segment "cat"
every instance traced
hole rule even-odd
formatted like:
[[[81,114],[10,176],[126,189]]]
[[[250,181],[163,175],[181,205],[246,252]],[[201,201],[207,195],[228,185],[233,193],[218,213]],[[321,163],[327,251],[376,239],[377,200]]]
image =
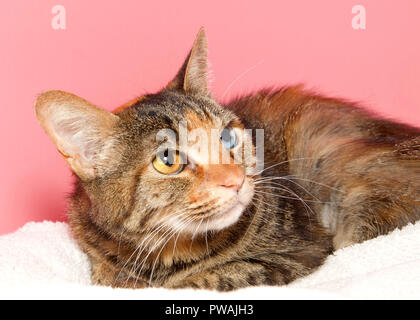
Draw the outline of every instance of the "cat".
[[[144,95],[110,113],[72,94],[60,91],[46,91],[38,97],[35,106],[37,119],[75,175],[75,187],[69,201],[69,221],[73,235],[90,260],[93,284],[117,287],[141,288],[152,287],[177,288],[196,288],[227,291],[250,286],[287,284],[316,270],[334,250],[367,240],[414,222],[420,218],[420,128],[381,119],[349,102],[317,95],[299,86],[265,90],[247,96],[236,98],[222,106],[210,96],[207,80],[207,42],[204,30],[200,29],[192,48],[175,78],[158,93]],[[209,163],[193,152],[190,142],[158,151],[161,144],[155,136],[163,129],[171,129],[177,136],[184,127],[189,133],[196,129],[219,132],[217,156],[228,156],[228,163]],[[264,130],[263,151],[265,169],[255,171],[257,160],[255,134],[238,134],[247,128]],[[252,144],[251,155],[238,164],[232,160],[237,141]]]

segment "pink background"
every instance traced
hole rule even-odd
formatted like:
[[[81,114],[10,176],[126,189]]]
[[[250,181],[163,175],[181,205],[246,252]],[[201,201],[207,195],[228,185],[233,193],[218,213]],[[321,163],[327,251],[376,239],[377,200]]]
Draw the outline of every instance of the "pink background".
[[[48,89],[61,89],[75,93],[98,105],[110,110],[144,92],[155,91],[168,82],[180,66],[200,26],[205,26],[208,36],[214,80],[212,86],[215,97],[224,98],[268,85],[292,84],[302,82],[325,93],[362,101],[370,108],[384,115],[420,126],[420,98],[418,93],[420,86],[420,0],[357,0],[219,1],[157,1],[121,0],[117,1],[49,0],[14,0],[0,2],[0,105],[3,111],[0,120],[0,167],[2,171],[0,186],[0,234],[13,231],[28,221],[65,220],[65,197],[71,189],[71,176],[68,168],[36,121],[32,107],[37,94]],[[51,27],[52,7],[58,4],[64,5],[67,12],[67,30],[55,30]],[[367,11],[367,30],[358,31],[352,29],[352,6],[363,4]]]

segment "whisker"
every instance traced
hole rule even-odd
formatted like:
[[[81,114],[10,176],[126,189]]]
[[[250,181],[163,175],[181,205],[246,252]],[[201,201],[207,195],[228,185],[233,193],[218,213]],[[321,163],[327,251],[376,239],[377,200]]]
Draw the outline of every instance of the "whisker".
[[[267,205],[276,209],[276,210],[280,210],[284,212],[289,212],[286,210],[281,208],[277,205],[276,205],[269,203],[266,202],[259,198],[253,198],[253,200],[256,200]],[[258,196],[258,193],[255,194]]]
[[[191,238],[190,252],[192,247],[193,241],[194,239],[196,234],[200,227],[202,223],[204,218],[201,218],[201,219]]]
[[[183,220],[183,224],[182,222],[181,225],[177,227],[170,233],[167,236],[160,241],[164,241],[165,238],[166,238],[166,240],[164,244],[162,245],[160,250],[156,257],[156,258],[153,264],[151,273],[149,279],[149,285],[151,285],[151,283],[155,267],[160,255],[168,242],[173,238],[178,231],[180,232],[184,227],[194,220],[194,218],[193,217],[189,217],[191,218],[187,221]],[[148,256],[144,259],[144,263],[146,261]],[[142,269],[138,272],[141,273]],[[142,268],[144,264],[142,262]]]
[[[173,218],[169,219],[151,234],[148,241],[144,245],[140,252],[138,252],[137,257],[134,264],[130,270],[130,273],[134,272],[135,273],[137,261],[146,248],[147,246],[153,239],[152,235],[155,234],[165,227],[167,227],[167,225],[166,224],[173,220],[174,220],[178,219],[184,215],[185,215],[189,212],[182,212],[185,210],[181,210],[169,215]],[[159,238],[160,239],[168,233],[171,229],[170,228],[162,234]],[[149,251],[149,252],[146,258],[150,255],[150,253],[154,251],[156,244]],[[145,241],[143,240],[142,244]],[[161,221],[163,220],[162,218]]]
[[[298,183],[294,181],[288,179],[284,179],[296,185],[302,189],[308,194],[320,202],[322,202],[322,201],[310,192],[305,188]],[[283,185],[279,183],[273,182],[266,182],[264,181],[258,184],[271,184],[283,187]]]
[[[162,234],[160,236],[158,240],[152,247],[149,251],[149,253],[146,257],[146,258],[160,245],[161,241],[162,238],[164,237],[173,230],[173,226],[169,226],[168,230],[167,230]],[[189,212],[184,212],[178,217],[175,218],[180,218],[182,224],[183,220],[184,222],[183,216],[187,214]],[[145,260],[144,258],[142,261]]]
[[[308,216],[308,220],[310,225],[311,225],[311,219],[308,210],[309,209],[313,215],[313,216],[317,216],[316,215],[314,212],[306,202],[306,201],[290,189],[284,186],[287,190],[284,191],[289,191],[291,194],[296,196],[298,198],[288,198],[293,199],[301,201],[305,208],[305,210]],[[282,196],[277,194],[267,192],[257,191],[255,192],[257,192],[266,194],[279,197],[282,198],[286,198],[286,196]]]
[[[207,255],[211,254],[209,253],[208,238],[208,225],[210,220],[208,219],[207,218],[206,229],[205,237],[206,247]]]
[[[117,257],[119,256],[120,252],[121,243],[123,234],[125,230],[124,231],[124,226],[122,226],[121,231],[119,238],[118,244]]]
[[[251,176],[253,176],[258,175],[262,173],[267,170],[280,165],[288,163],[294,161],[311,160],[312,160],[316,158],[308,158],[304,157],[306,158],[298,158],[286,160],[279,163],[277,163],[266,168],[265,168],[262,170]]]
[[[308,217],[309,225],[311,228],[312,230],[311,223],[311,217],[308,211],[308,209],[310,210],[314,217],[315,216],[316,216],[315,212],[311,209],[311,207],[307,204],[305,200],[299,196],[299,195],[289,188],[285,186],[284,187],[293,195],[294,195],[299,198],[299,199],[305,207],[305,210]]]
[[[313,180],[304,178],[298,177],[294,175],[288,175],[286,176],[271,176],[265,177],[258,179],[255,180],[255,183],[263,181],[281,180],[288,179],[292,179],[305,181],[313,183],[333,190],[341,193],[345,193],[345,192],[339,189]]]
[[[153,230],[145,237],[144,237],[137,250],[141,247],[143,247],[141,251],[137,253],[137,256],[133,267],[135,268],[137,262],[139,257],[146,247],[152,240],[154,236],[155,235],[161,230],[166,227],[165,223],[161,224],[164,220],[167,224],[169,222],[177,219],[179,214],[182,214],[183,210],[182,210],[171,213],[170,215],[162,217],[158,222],[157,225],[159,225],[159,227]],[[129,271],[132,272],[132,269]]]
[[[156,264],[163,250],[168,242],[176,235],[177,231],[176,227],[175,229],[164,238],[162,239],[167,239],[163,245],[162,245],[160,250],[157,255],[154,261],[149,279],[149,285],[151,285],[151,283]],[[139,273],[141,273],[141,268],[140,271]],[[147,260],[147,257],[146,258]]]
[[[302,200],[302,198],[297,196],[298,197],[292,197],[281,195],[276,193],[270,192],[260,191],[266,189],[259,188],[255,188],[256,192],[255,190],[256,193],[272,195],[273,196],[285,199],[296,200]],[[285,191],[289,191],[289,190],[277,188],[275,187],[267,187],[267,188],[280,190]],[[304,200],[308,202],[319,203],[319,201],[311,200]]]
[[[295,175],[288,175],[290,176],[285,176],[288,178],[305,181],[320,185],[321,186],[325,187],[330,189],[341,193],[345,193],[345,192],[339,189],[326,184],[315,181],[310,179],[299,177]]]
[[[230,90],[234,84],[249,72],[251,71],[264,62],[264,60],[260,60],[258,63],[251,67],[247,69],[234,79],[225,90],[221,99],[222,101],[225,96]]]
[[[281,184],[282,188],[269,185],[265,186],[264,182],[263,184],[262,182],[261,187],[256,187],[255,189],[259,191],[260,190],[271,189],[283,191],[286,191],[290,193],[291,189],[290,189],[283,185],[282,186]],[[336,202],[322,201],[318,199],[315,196],[311,195],[317,200],[309,200],[305,199],[306,202],[316,203],[327,204],[333,204]],[[273,195],[281,197],[287,199],[291,199],[300,200],[301,197],[298,198],[290,197],[285,196],[274,193],[272,193]]]
[[[115,280],[114,281],[114,285],[116,280],[117,281],[126,266],[130,261],[131,259],[142,246],[146,240],[152,236],[157,231],[155,230],[154,232],[150,232],[136,248],[129,257],[124,264],[120,270]],[[169,220],[171,220],[176,217],[177,214],[183,211],[184,210],[180,210],[170,214],[169,216],[165,217],[165,216],[160,219],[159,222],[159,223],[163,221],[164,219],[168,219],[169,217],[173,217]],[[164,224],[157,229],[158,231],[164,227]],[[139,255],[138,253],[137,255],[136,262],[137,262]],[[128,278],[132,271],[132,268],[128,276]]]
[[[251,228],[254,224],[254,220],[255,220],[256,215],[254,212],[254,214],[249,225],[248,225],[247,229],[244,234],[243,238],[245,239],[246,236]],[[255,200],[259,201],[260,200],[257,196],[256,198],[252,199]],[[263,208],[264,212],[266,208]],[[277,210],[277,207],[276,208]]]

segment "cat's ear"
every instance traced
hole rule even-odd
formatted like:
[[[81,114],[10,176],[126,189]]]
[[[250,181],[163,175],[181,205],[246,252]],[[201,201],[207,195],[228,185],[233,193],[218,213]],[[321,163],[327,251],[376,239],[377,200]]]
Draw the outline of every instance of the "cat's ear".
[[[119,117],[105,110],[99,108],[91,104],[85,100],[72,94],[60,91],[47,91],[39,96],[35,104],[36,117],[43,128],[54,143],[60,153],[76,175],[83,180],[90,180],[106,171],[112,165],[116,153],[114,149],[115,142],[113,136],[115,132]]]
[[[204,28],[201,28],[195,40],[192,48],[183,65],[173,80],[168,84],[167,88],[183,90],[185,93],[209,95],[208,88],[208,53],[207,41]]]

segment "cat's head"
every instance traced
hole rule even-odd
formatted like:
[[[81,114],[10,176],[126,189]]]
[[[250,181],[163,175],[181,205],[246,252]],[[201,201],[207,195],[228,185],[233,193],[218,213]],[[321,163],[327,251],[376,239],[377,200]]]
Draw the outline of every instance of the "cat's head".
[[[239,119],[230,111],[224,108],[211,98],[207,86],[207,43],[203,28],[199,33],[185,62],[173,80],[162,90],[156,94],[145,95],[112,113],[97,107],[74,95],[60,91],[48,91],[38,97],[35,108],[38,120],[74,173],[79,178],[84,191],[89,197],[92,219],[106,229],[123,228],[128,231],[139,232],[159,226],[189,233],[223,229],[235,223],[249,204],[253,195],[253,179],[249,169],[255,166],[251,135],[245,131]],[[251,152],[247,154],[247,147],[251,146]]]

